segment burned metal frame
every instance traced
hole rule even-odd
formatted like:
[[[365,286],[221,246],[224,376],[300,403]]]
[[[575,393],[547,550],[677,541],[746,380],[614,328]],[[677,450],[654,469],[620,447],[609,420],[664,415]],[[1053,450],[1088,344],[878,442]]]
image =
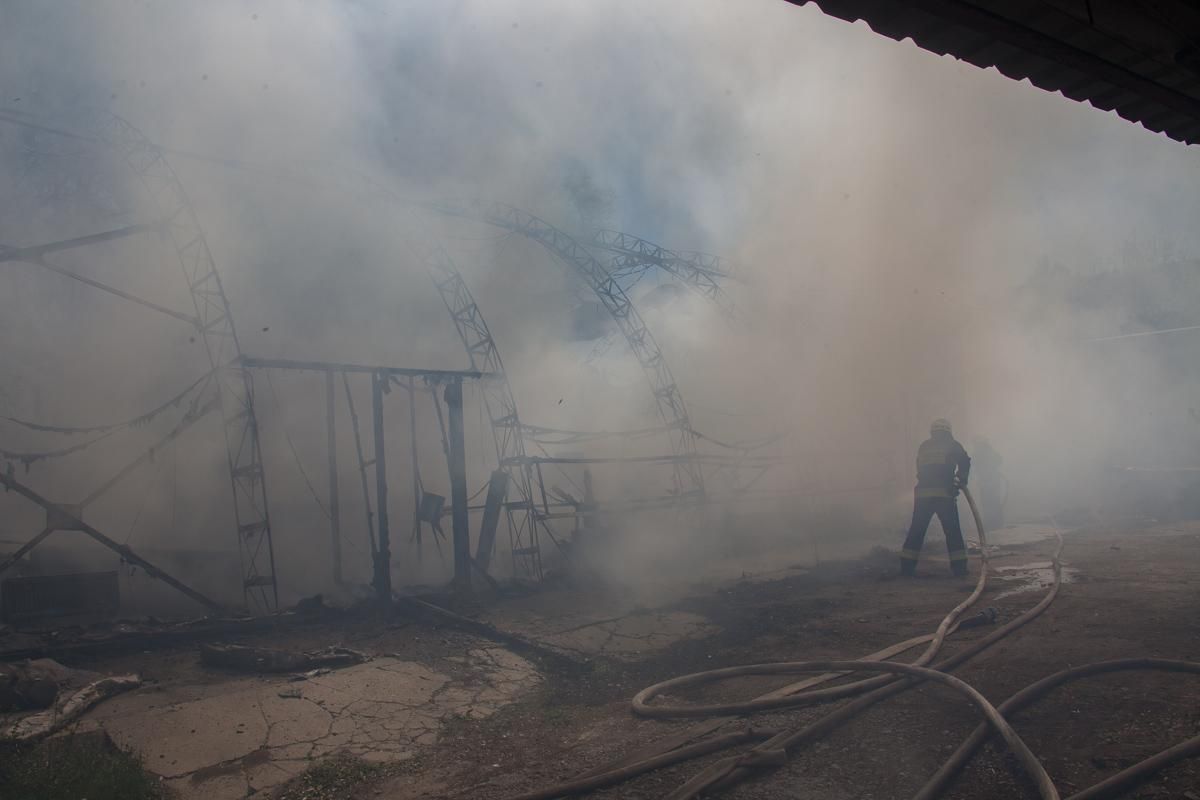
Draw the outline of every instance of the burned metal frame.
[[[714,302],[727,317],[735,318],[736,314],[732,302],[722,289],[721,282],[733,279],[732,275],[720,268],[723,264],[718,257],[692,251],[681,252],[672,250],[631,234],[606,229],[597,231],[588,242],[591,246],[613,253],[607,271],[618,281],[634,282],[650,269],[660,269],[674,276],[690,289]]]
[[[10,566],[57,530],[62,530],[62,524],[69,525],[70,529],[82,532],[119,555],[123,560],[141,567],[150,576],[162,581],[198,603],[219,614],[225,613],[224,607],[175,578],[139,555],[126,545],[120,544],[86,522],[69,507],[53,503],[36,492],[8,475],[0,474],[0,484],[8,491],[14,491],[47,511],[47,525],[42,531],[2,563],[0,563],[0,572],[7,570]],[[60,524],[53,524],[55,518]]]
[[[233,510],[242,565],[242,587],[244,599],[256,598],[261,611],[278,611],[278,591],[271,524],[251,375],[239,365],[241,350],[229,303],[208,244],[187,194],[161,149],[130,123],[115,115],[109,118],[104,138],[117,150],[140,180],[155,209],[161,210],[166,220],[166,238],[174,247],[200,324],[198,328],[211,368],[215,370],[233,499]]]
[[[191,324],[203,342],[210,369],[215,373],[232,491],[234,519],[242,574],[243,601],[249,606],[252,597],[262,611],[278,610],[278,600],[272,534],[250,376],[240,365],[240,347],[230,306],[202,229],[187,194],[160,147],[149,141],[135,126],[115,115],[102,120],[93,135],[77,134],[5,116],[4,120],[49,134],[88,142],[114,152],[137,178],[158,218],[117,229],[31,247],[0,248],[0,261],[25,261]],[[151,232],[159,234],[173,248],[193,305],[193,315],[170,309],[47,262],[46,254]]]
[[[15,262],[30,264],[71,279],[187,323],[196,328],[202,327],[199,318],[166,307],[51,263],[44,258],[48,254],[150,232],[162,232],[164,226],[152,224],[139,224],[41,245],[21,247],[0,244],[0,263]]]
[[[548,512],[537,512],[532,490],[533,468],[525,459],[524,433],[541,428],[521,424],[514,396],[493,337],[465,281],[448,255],[440,248],[425,248],[420,254],[451,317],[473,367],[486,368],[499,374],[499,380],[484,382],[484,400],[491,424],[500,468],[516,488],[518,500],[505,504],[514,567],[523,562],[525,572],[540,579],[542,573],[538,525],[547,526]],[[599,231],[590,244],[617,254],[606,269],[624,292],[629,282],[652,268],[660,268],[676,276],[692,289],[713,301],[729,316],[733,316],[732,305],[717,281],[731,277],[718,267],[724,266],[718,257],[692,252],[684,254],[670,250],[635,236],[613,231]],[[486,571],[494,542],[480,538],[475,562]],[[537,479],[545,506],[545,491],[538,463]],[[650,433],[670,432],[670,425],[645,430]]]
[[[497,377],[481,382],[484,406],[490,422],[499,468],[509,475],[508,485],[515,489],[516,499],[503,503],[508,526],[514,573],[523,572],[537,580],[542,579],[542,564],[539,539],[533,503],[529,469],[505,464],[506,459],[525,457],[523,433],[515,398],[494,339],[465,281],[447,254],[440,248],[424,252],[422,257],[463,344],[472,367],[494,373]],[[482,571],[487,572],[494,549],[494,535],[488,539],[489,526],[485,526],[477,546],[475,559]]]
[[[618,326],[649,382],[658,414],[665,424],[672,449],[680,458],[673,465],[676,496],[704,495],[703,472],[687,457],[696,455],[695,437],[680,390],[660,348],[623,287],[585,246],[563,231],[533,215],[500,202],[485,206],[442,205],[431,207],[435,212],[475,220],[517,233],[540,244],[564,264],[582,276]]]
[[[452,379],[492,379],[498,377],[495,373],[478,370],[454,370],[409,368],[340,362],[308,361],[285,359],[272,359],[249,356],[242,356],[239,362],[248,369],[274,369],[321,372],[333,371],[338,373],[379,374],[394,378],[405,377],[425,378],[433,382]]]
[[[155,229],[163,231],[176,248],[196,309],[195,317],[163,308],[95,282],[96,287],[191,323],[202,334],[212,367],[218,374],[240,552],[243,558],[243,593],[258,589],[264,608],[277,607],[278,591],[258,429],[254,416],[252,368],[316,368],[311,362],[274,363],[242,358],[227,299],[187,196],[159,147],[122,119],[112,118],[103,137],[72,137],[105,143],[120,152],[151,194],[157,208],[166,210],[166,219],[79,239],[80,243]],[[696,456],[696,438],[678,387],[659,348],[622,285],[630,276],[659,267],[729,310],[718,282],[730,276],[719,258],[691,251],[672,251],[632,235],[602,230],[584,244],[535,216],[498,203],[482,211],[442,207],[434,210],[482,221],[515,232],[542,245],[561,262],[580,273],[617,324],[647,377],[674,454],[675,497],[705,496],[705,479]],[[484,382],[499,389],[486,395],[501,469],[507,469],[524,456],[523,431],[491,335],[463,281],[451,265],[437,285],[474,365],[495,373]],[[514,558],[527,555],[527,571],[540,576],[541,566],[529,463],[515,470],[518,500],[504,504],[514,535]],[[416,371],[346,364],[340,370],[350,400],[346,372],[371,372],[385,388],[402,375],[431,377],[436,371]],[[481,542],[475,565],[484,566],[492,554],[493,542]],[[331,521],[335,565],[340,560],[337,514]],[[35,263],[58,245],[19,253]],[[589,249],[615,253],[607,269]],[[327,421],[331,458],[335,445],[335,433],[331,416]],[[336,468],[331,465],[330,492],[336,494]],[[332,373],[328,373],[327,405],[332,405]],[[41,263],[72,278],[90,282],[81,276]],[[366,496],[365,465],[359,458]],[[367,495],[369,533],[372,515]],[[72,135],[46,127],[55,135]],[[465,377],[483,377],[479,370]],[[524,520],[512,520],[514,510]],[[0,249],[0,255],[19,251]]]
[[[260,358],[242,356],[239,363],[244,370],[265,369],[324,373],[326,377],[327,437],[331,473],[336,468],[333,453],[336,443],[332,426],[334,393],[330,390],[335,372],[342,374],[352,418],[368,517],[368,531],[372,538],[372,583],[379,603],[390,604],[392,597],[391,571],[391,526],[389,514],[385,418],[385,397],[394,383],[410,392],[410,404],[415,402],[415,379],[420,378],[432,386],[444,386],[450,421],[450,433],[447,445],[447,459],[451,485],[455,578],[454,585],[458,591],[469,591],[472,565],[469,547],[469,529],[465,445],[463,433],[463,401],[462,384],[464,380],[497,379],[497,374],[478,370],[418,369],[353,363]],[[371,410],[374,453],[370,462],[363,459],[357,419],[348,380],[348,374],[368,374],[371,381]],[[373,532],[371,522],[370,493],[367,486],[366,469],[374,465],[376,488]],[[331,523],[331,539],[336,550],[340,545],[340,526]],[[338,505],[336,480],[330,478],[331,506]],[[417,446],[415,439],[410,444],[415,454]],[[419,484],[414,480],[414,493],[419,492]]]
[[[110,491],[154,457],[155,452],[178,437],[196,422],[218,408],[219,401],[215,394],[202,402],[208,387],[208,381],[195,397],[180,422],[141,454],[128,462],[76,504],[59,504],[53,503],[9,476],[0,475],[0,482],[7,490],[13,490],[45,509],[47,514],[47,525],[41,531],[0,563],[1,575],[54,532],[67,529],[81,531],[120,555],[124,560],[142,567],[153,577],[162,580],[192,599],[217,612],[224,613],[224,607],[201,594],[139,556],[129,546],[117,543],[83,520],[82,516],[85,509]]]

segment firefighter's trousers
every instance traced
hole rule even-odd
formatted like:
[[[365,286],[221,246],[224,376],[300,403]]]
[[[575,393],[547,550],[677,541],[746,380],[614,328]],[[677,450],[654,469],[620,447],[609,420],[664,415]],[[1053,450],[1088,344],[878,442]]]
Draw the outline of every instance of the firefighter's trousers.
[[[957,507],[957,497],[918,497],[914,501],[914,509],[911,525],[901,553],[901,568],[903,573],[912,575],[918,561],[928,527],[935,513],[940,520],[945,536],[951,566],[955,574],[963,575],[967,573],[967,557]]]

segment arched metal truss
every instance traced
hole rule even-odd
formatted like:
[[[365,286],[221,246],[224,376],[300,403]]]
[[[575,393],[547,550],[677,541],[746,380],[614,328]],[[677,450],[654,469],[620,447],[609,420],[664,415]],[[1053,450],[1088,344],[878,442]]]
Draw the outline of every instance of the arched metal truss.
[[[422,257],[466,350],[472,369],[497,376],[481,382],[482,395],[493,436],[499,469],[507,474],[510,495],[515,492],[516,500],[506,500],[504,507],[508,524],[514,572],[541,580],[542,566],[536,514],[534,508],[530,467],[525,461],[523,433],[515,399],[494,339],[464,280],[447,254],[439,248],[422,252]],[[475,559],[486,572],[492,555],[492,547],[481,542]]]
[[[216,378],[217,401],[222,414],[228,466],[234,498],[235,525],[242,568],[243,595],[248,607],[253,603],[262,611],[274,611],[279,605],[264,474],[250,375],[241,365],[241,352],[229,304],[200,224],[181,183],[160,149],[129,122],[113,115],[93,127],[94,135],[71,132],[10,118],[5,120],[54,135],[98,144],[117,154],[137,177],[156,218],[115,229],[33,247],[6,249],[3,259],[34,262],[102,290],[189,322],[203,342],[209,365]],[[123,291],[49,265],[43,259],[49,253],[127,237],[158,233],[174,250],[193,304],[194,316],[171,311]]]
[[[233,495],[236,532],[243,573],[242,586],[246,599],[254,598],[263,612],[277,610],[278,602],[272,535],[260,441],[254,406],[254,390],[250,372],[241,365],[242,354],[230,306],[208,244],[186,192],[160,148],[148,140],[141,131],[123,119],[112,116],[104,137],[124,158],[148,192],[154,209],[161,211],[163,230],[174,248],[196,312],[197,325],[211,368],[216,371],[224,436]]]
[[[271,529],[250,372],[244,368],[228,301],[195,214],[178,179],[165,158],[164,151],[127,122],[115,118],[108,123],[103,137],[70,136],[116,147],[141,180],[164,217],[143,225],[132,225],[108,238],[153,230],[164,231],[174,246],[194,303],[196,318],[185,315],[203,337],[210,364],[217,374],[243,572],[243,590],[267,610],[278,605]],[[704,497],[705,483],[696,451],[697,438],[675,380],[659,348],[627,294],[626,286],[650,269],[662,269],[731,313],[732,307],[719,285],[732,271],[721,258],[693,251],[673,251],[629,234],[604,230],[583,242],[535,216],[503,204],[475,205],[469,208],[440,206],[435,211],[485,222],[534,240],[583,278],[615,322],[650,381],[657,410],[672,446],[676,496]],[[504,373],[493,338],[463,280],[447,259],[429,265],[475,370]],[[506,505],[506,511],[524,518],[510,521],[515,559],[525,556],[525,571],[540,574],[540,555],[537,550],[537,515],[533,506],[530,470],[527,462],[509,478],[520,500]],[[510,387],[505,380],[484,389],[500,464],[519,463],[524,454],[523,431]],[[615,256],[606,266],[594,254],[601,249]],[[109,234],[75,240],[81,245]]]
[[[714,302],[727,317],[736,318],[736,313],[732,302],[722,288],[721,283],[731,278],[730,274],[719,268],[724,263],[717,257],[692,251],[681,252],[668,249],[631,234],[610,230],[600,230],[593,235],[587,244],[613,254],[607,268],[610,275],[627,288],[650,269],[660,269],[674,276],[686,286]]]
[[[675,255],[700,269],[735,280],[745,280],[739,276],[740,268],[728,259],[724,257],[703,252],[688,250],[675,250]]]
[[[477,220],[521,235],[538,243],[584,279],[616,323],[649,381],[658,413],[665,425],[674,455],[679,456],[673,463],[675,484],[674,491],[677,496],[704,496],[704,480],[700,465],[695,461],[696,449],[695,435],[676,381],[660,349],[622,285],[586,247],[568,234],[536,216],[504,204],[470,207],[447,205],[433,207],[440,213]]]

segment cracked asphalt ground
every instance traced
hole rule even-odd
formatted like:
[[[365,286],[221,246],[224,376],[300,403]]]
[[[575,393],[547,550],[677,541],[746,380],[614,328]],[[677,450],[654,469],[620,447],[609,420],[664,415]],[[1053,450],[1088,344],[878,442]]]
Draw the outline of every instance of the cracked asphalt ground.
[[[277,785],[300,773],[313,761],[341,751],[368,761],[387,762],[411,758],[419,749],[434,744],[443,725],[451,719],[483,720],[540,680],[532,665],[517,656],[497,648],[474,648],[460,658],[461,667],[454,676],[415,662],[387,656],[297,682],[284,677],[246,677],[215,684],[159,686],[156,691],[130,693],[101,706],[89,718],[90,723],[105,728],[117,743],[141,753],[150,769],[167,780],[180,797],[239,798]]]
[[[461,632],[402,620],[390,623],[358,619],[352,622],[327,620],[242,639],[240,643],[304,651],[337,643],[369,653],[369,662],[298,680],[290,675],[246,675],[203,668],[193,647],[168,648],[142,654],[94,658],[86,663],[103,672],[138,671],[148,681],[145,688],[104,702],[85,717],[79,729],[102,728],[119,744],[141,753],[149,770],[162,777],[180,799],[231,800],[274,790],[322,759],[341,754],[394,767],[431,751],[441,737],[490,717],[540,686],[544,679],[534,664],[502,647]],[[717,630],[697,614],[607,605],[610,618],[596,620],[589,614],[597,599],[569,591],[522,597],[480,612],[484,620],[499,608],[509,628],[573,656],[634,660],[687,638],[709,635]]]
[[[88,712],[79,728],[104,727],[115,741],[140,753],[149,769],[163,778],[181,800],[197,797],[213,800],[240,798],[271,790],[328,756],[342,754],[381,764],[398,765],[431,748],[447,728],[486,718],[542,682],[537,669],[525,659],[480,638],[403,619],[388,621],[340,616],[241,638],[240,643],[302,651],[335,644],[352,647],[371,656],[367,663],[313,675],[301,681],[290,675],[247,675],[202,667],[195,645],[172,646],[141,653],[94,656],[80,661],[103,673],[139,672],[147,682],[142,689],[111,699]]]

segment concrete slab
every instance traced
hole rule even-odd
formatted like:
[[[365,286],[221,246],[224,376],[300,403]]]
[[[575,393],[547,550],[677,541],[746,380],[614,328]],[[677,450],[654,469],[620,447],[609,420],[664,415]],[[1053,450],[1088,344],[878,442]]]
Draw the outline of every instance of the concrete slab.
[[[482,719],[494,713],[541,680],[535,669],[524,659],[498,647],[469,650],[454,672],[468,671],[468,676],[452,677],[415,662],[386,657],[297,682],[285,676],[238,678],[212,683],[169,686],[121,696],[95,709],[85,719],[84,727],[104,727],[117,743],[140,752],[151,771],[163,777],[181,799],[230,800],[275,787],[303,771],[313,760],[341,751],[375,762],[404,760],[436,742],[442,726],[452,718]]]

